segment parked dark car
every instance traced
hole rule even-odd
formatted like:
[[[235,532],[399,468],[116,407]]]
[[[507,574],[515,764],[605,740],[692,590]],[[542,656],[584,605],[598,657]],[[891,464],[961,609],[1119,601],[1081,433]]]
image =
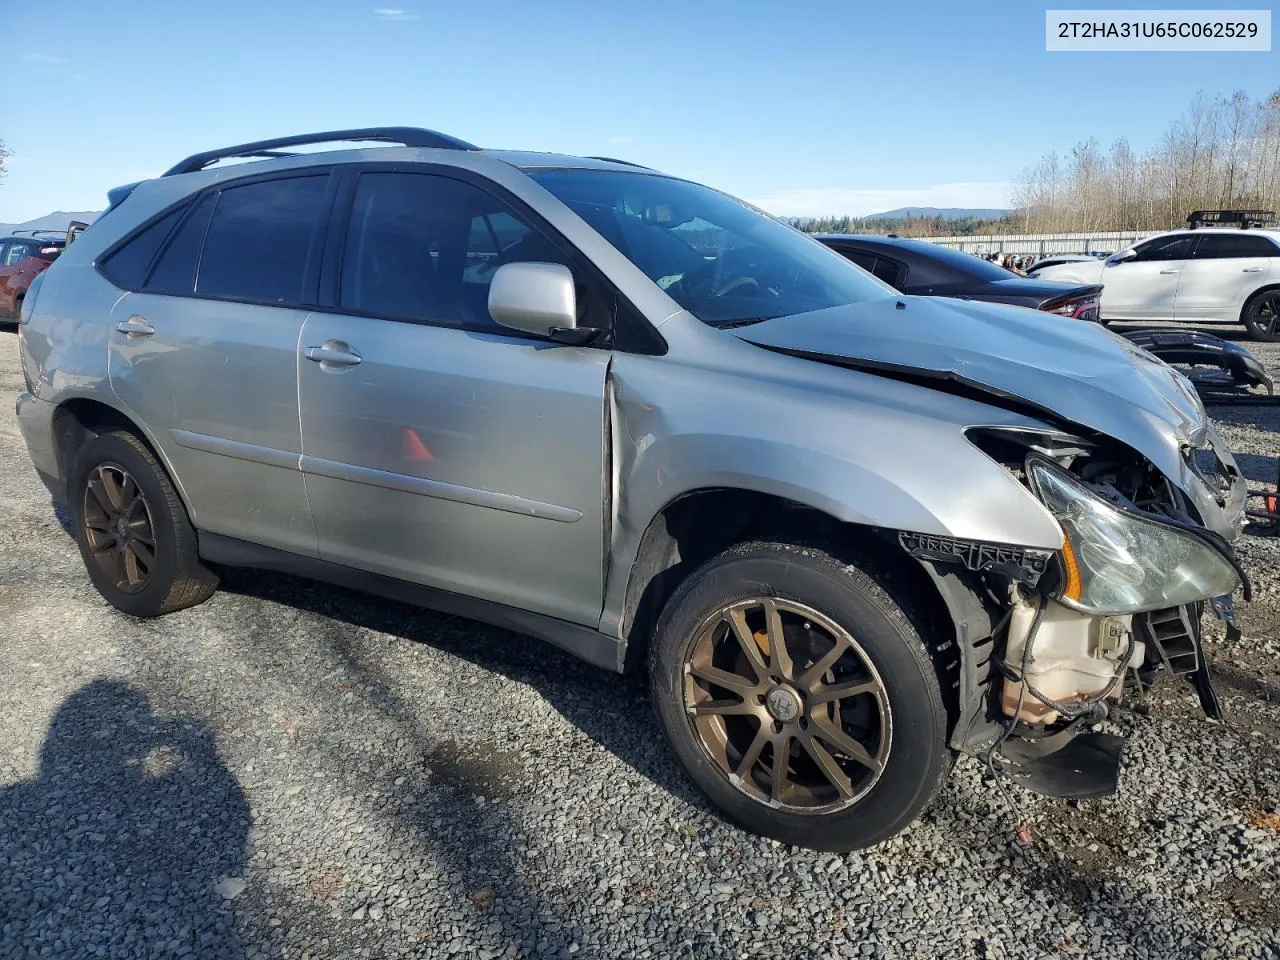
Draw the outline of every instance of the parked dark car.
[[[975,256],[925,241],[868,235],[818,235],[817,239],[905,294],[950,297],[1023,306],[1087,320],[1097,321],[1102,287],[1039,280],[1022,277],[996,264]]]

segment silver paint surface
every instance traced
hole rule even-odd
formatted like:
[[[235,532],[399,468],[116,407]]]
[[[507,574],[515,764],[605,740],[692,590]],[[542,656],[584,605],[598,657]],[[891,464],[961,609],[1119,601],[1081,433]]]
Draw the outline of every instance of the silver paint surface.
[[[252,172],[361,161],[427,162],[456,166],[488,178],[529,204],[600,270],[667,341],[661,356],[557,345],[519,337],[327,313],[135,294],[116,289],[93,268],[94,258],[141,221],[198,188],[247,174],[236,166],[145,182],[50,266],[24,342],[37,398],[22,400],[20,422],[35,462],[49,464],[53,407],[74,398],[93,398],[130,416],[157,450],[200,528],[500,602],[620,635],[629,576],[645,529],[664,507],[697,490],[736,488],[777,495],[851,523],[1049,549],[1062,546],[1059,526],[1026,488],[964,438],[972,426],[1044,427],[1047,413],[1114,438],[1146,456],[1194,500],[1211,528],[1227,533],[1240,488],[1221,510],[1182,460],[1182,446],[1206,442],[1234,464],[1199,403],[1176,374],[1099,327],[1011,307],[895,298],[717,331],[698,322],[594,230],[514,165],[624,166],[543,155],[378,148],[261,161]],[[849,361],[883,364],[961,380],[1033,405],[1023,410],[835,364]],[[361,362],[344,366],[308,361],[306,350],[341,343]],[[113,327],[134,314],[148,318],[156,335],[133,341]]]

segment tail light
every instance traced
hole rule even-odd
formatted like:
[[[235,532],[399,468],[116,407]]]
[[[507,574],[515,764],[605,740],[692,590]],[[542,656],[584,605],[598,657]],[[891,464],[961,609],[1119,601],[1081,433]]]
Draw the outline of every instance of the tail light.
[[[1096,322],[1099,318],[1100,300],[1096,293],[1062,300],[1051,300],[1041,305],[1040,309],[1047,312],[1079,319]]]

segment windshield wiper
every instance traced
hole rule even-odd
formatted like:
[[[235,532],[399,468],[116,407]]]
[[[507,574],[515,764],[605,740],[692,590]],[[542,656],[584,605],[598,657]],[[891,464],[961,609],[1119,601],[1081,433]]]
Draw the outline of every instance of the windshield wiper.
[[[774,319],[779,315],[767,316],[729,320],[710,324],[718,329],[727,329],[746,326]]]

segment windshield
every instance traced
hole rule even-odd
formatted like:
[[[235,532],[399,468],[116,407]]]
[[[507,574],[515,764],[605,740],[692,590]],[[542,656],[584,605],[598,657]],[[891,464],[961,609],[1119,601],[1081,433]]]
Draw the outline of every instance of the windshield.
[[[895,291],[820,244],[761,212],[710,188],[658,175],[602,170],[559,169],[532,172],[532,177],[585,220],[689,313],[711,325],[728,326],[897,295]]]

